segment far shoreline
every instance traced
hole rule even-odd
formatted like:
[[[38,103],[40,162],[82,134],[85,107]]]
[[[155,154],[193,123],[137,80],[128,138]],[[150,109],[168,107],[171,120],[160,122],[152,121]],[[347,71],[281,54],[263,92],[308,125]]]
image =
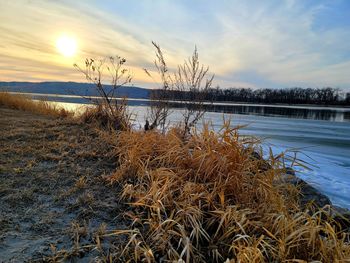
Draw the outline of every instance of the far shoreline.
[[[245,102],[221,101],[219,102],[215,101],[213,102],[207,101],[203,104],[214,106],[247,106],[264,107],[279,108],[302,109],[309,109],[311,108],[315,110],[340,110],[344,109],[346,110],[350,110],[350,106],[342,105],[332,105],[310,104],[294,104],[274,103],[268,104],[264,103],[252,102]],[[46,93],[45,94],[41,93],[17,92],[18,91],[6,91],[10,94],[16,94],[28,96],[33,96],[42,97],[46,99],[55,98],[61,99],[60,102],[69,102],[62,99],[82,99],[89,98],[96,99],[100,98],[96,96],[72,95],[68,94]],[[128,97],[127,100],[137,102],[152,102],[153,100],[146,98],[138,98]],[[170,103],[178,104],[182,104],[186,103],[185,101],[171,100]],[[116,98],[121,100],[124,98]],[[88,103],[82,103],[85,104],[90,104]]]

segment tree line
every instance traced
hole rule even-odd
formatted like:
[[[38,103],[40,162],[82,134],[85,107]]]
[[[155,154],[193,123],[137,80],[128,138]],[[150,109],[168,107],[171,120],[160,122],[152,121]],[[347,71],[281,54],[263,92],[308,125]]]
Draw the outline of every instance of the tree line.
[[[301,104],[332,105],[339,105],[350,106],[350,92],[344,93],[339,89],[330,87],[313,89],[314,88],[299,88],[301,87],[278,89],[262,89],[240,88],[233,88],[223,89],[218,87],[205,90],[201,97],[206,101],[215,102],[234,102],[257,103],[262,103]],[[179,90],[168,90],[165,95],[163,90],[162,98],[163,97],[167,99],[187,101],[193,101],[195,96],[194,92]],[[158,97],[160,90],[153,90],[151,96]]]

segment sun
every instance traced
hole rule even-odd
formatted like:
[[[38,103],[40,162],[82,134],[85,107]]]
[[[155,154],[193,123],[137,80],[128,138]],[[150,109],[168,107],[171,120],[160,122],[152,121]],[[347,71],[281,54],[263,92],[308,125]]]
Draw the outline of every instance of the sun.
[[[63,35],[59,37],[56,42],[56,47],[59,52],[64,56],[67,57],[71,57],[75,55],[77,50],[77,43],[74,37],[72,37],[67,35]]]

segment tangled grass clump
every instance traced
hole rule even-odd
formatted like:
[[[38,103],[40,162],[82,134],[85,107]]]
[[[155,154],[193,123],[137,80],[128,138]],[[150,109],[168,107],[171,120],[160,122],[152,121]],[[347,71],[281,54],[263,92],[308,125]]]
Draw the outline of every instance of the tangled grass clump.
[[[123,184],[122,198],[134,208],[128,215],[132,222],[129,238],[122,250],[111,255],[111,259],[133,262],[301,262],[317,261],[328,262],[343,262],[350,258],[349,235],[335,230],[336,223],[321,210],[313,214],[298,207],[298,189],[291,185],[279,183],[285,171],[284,164],[275,156],[271,156],[269,161],[254,157],[257,149],[257,141],[251,138],[240,138],[237,128],[230,128],[228,121],[219,133],[212,131],[206,126],[202,132],[196,132],[185,140],[180,130],[174,128],[163,134],[156,131],[145,132],[135,131],[123,132],[119,134],[116,154],[119,158],[119,168],[107,179],[112,183],[117,182]]]
[[[86,108],[78,118],[84,123],[90,123],[103,130],[126,131],[130,130],[132,125],[131,120],[131,114],[129,114],[127,107],[127,103],[126,100],[121,103],[113,105],[112,107],[108,107],[102,103],[91,106]]]

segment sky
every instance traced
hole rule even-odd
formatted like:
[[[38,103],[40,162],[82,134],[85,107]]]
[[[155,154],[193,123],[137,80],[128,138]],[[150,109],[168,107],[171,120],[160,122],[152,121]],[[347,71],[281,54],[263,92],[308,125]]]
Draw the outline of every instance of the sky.
[[[155,52],[151,41],[157,42],[161,47],[171,69],[189,57],[197,45],[201,62],[209,67],[211,73],[215,74],[214,84],[223,88],[236,87],[266,88],[309,87],[320,87],[331,86],[350,91],[350,0],[328,0],[323,1],[309,0],[251,0],[247,1],[225,0],[97,0],[0,0],[0,81],[72,81],[85,82],[84,78],[73,66],[74,62],[83,65],[86,57],[99,58],[118,55],[126,58],[128,67],[134,76],[133,81],[134,86],[155,87],[154,81],[143,72],[143,68],[154,71]],[[56,41],[63,35],[72,36],[77,42],[77,52],[71,57],[65,57],[57,50]]]

